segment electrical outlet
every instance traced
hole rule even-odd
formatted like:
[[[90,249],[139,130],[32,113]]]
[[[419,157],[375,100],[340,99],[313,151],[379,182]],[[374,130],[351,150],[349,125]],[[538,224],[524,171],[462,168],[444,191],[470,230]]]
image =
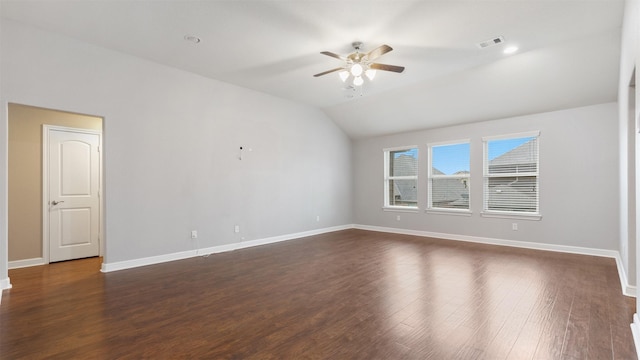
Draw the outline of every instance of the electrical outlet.
[[[192,230],[191,233],[191,239],[197,239],[198,235],[198,234],[197,230]]]
[[[400,221],[401,220],[401,216],[399,215],[397,215],[396,218],[397,221]]]
[[[518,231],[518,223],[512,223],[512,230],[514,231]]]
[[[316,221],[319,222],[320,221],[320,217],[318,214],[316,217]]]
[[[239,225],[235,225],[234,230],[235,233],[239,233],[240,231],[240,227]]]

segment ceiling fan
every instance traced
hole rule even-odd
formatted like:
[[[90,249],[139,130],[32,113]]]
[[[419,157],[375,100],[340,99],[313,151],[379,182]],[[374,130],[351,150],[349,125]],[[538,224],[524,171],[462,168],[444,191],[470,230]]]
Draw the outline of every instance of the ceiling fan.
[[[369,80],[373,80],[377,70],[388,71],[399,73],[404,72],[404,66],[399,66],[376,63],[372,62],[379,57],[393,50],[389,45],[382,45],[366,53],[361,53],[362,42],[355,42],[351,44],[356,51],[344,57],[328,51],[321,52],[321,54],[336,58],[345,62],[344,66],[339,67],[313,75],[316,77],[339,71],[340,78],[344,83],[351,75],[353,78],[353,85],[360,86],[365,82],[362,77],[363,73]]]

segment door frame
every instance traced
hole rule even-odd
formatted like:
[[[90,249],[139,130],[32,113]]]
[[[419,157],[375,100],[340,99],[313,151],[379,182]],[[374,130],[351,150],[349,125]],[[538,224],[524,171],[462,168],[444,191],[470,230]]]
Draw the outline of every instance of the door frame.
[[[49,137],[50,131],[58,131],[98,135],[99,139],[98,151],[99,155],[98,173],[98,208],[99,214],[98,219],[98,240],[99,256],[104,256],[103,227],[103,209],[102,204],[103,182],[102,176],[103,172],[102,145],[102,131],[89,129],[77,128],[43,124],[42,131],[42,187],[42,230],[43,236],[42,251],[44,263],[50,263],[50,248],[49,225],[49,149],[50,140]]]

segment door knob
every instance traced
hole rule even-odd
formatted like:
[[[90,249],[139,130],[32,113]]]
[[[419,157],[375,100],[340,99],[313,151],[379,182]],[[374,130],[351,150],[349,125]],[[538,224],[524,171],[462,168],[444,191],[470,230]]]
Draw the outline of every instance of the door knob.
[[[55,201],[55,200],[50,203],[55,206],[56,205],[60,203],[62,203],[65,201]]]

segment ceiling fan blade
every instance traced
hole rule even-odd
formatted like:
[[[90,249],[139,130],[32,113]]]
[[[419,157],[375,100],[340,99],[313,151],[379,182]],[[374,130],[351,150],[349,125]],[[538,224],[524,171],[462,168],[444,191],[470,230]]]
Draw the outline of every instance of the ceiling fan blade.
[[[373,63],[368,66],[372,69],[378,70],[389,71],[398,73],[402,73],[403,72],[405,68],[402,66],[389,65],[385,64]]]
[[[324,75],[344,69],[343,67],[339,67],[337,68],[336,68],[326,71],[313,75],[315,77],[323,76]]]
[[[337,59],[345,61],[347,59],[337,54],[328,51],[324,51],[320,53],[331,57],[337,58]]]
[[[368,60],[371,61],[393,50],[390,46],[386,45],[382,45],[370,51],[367,55]]]

